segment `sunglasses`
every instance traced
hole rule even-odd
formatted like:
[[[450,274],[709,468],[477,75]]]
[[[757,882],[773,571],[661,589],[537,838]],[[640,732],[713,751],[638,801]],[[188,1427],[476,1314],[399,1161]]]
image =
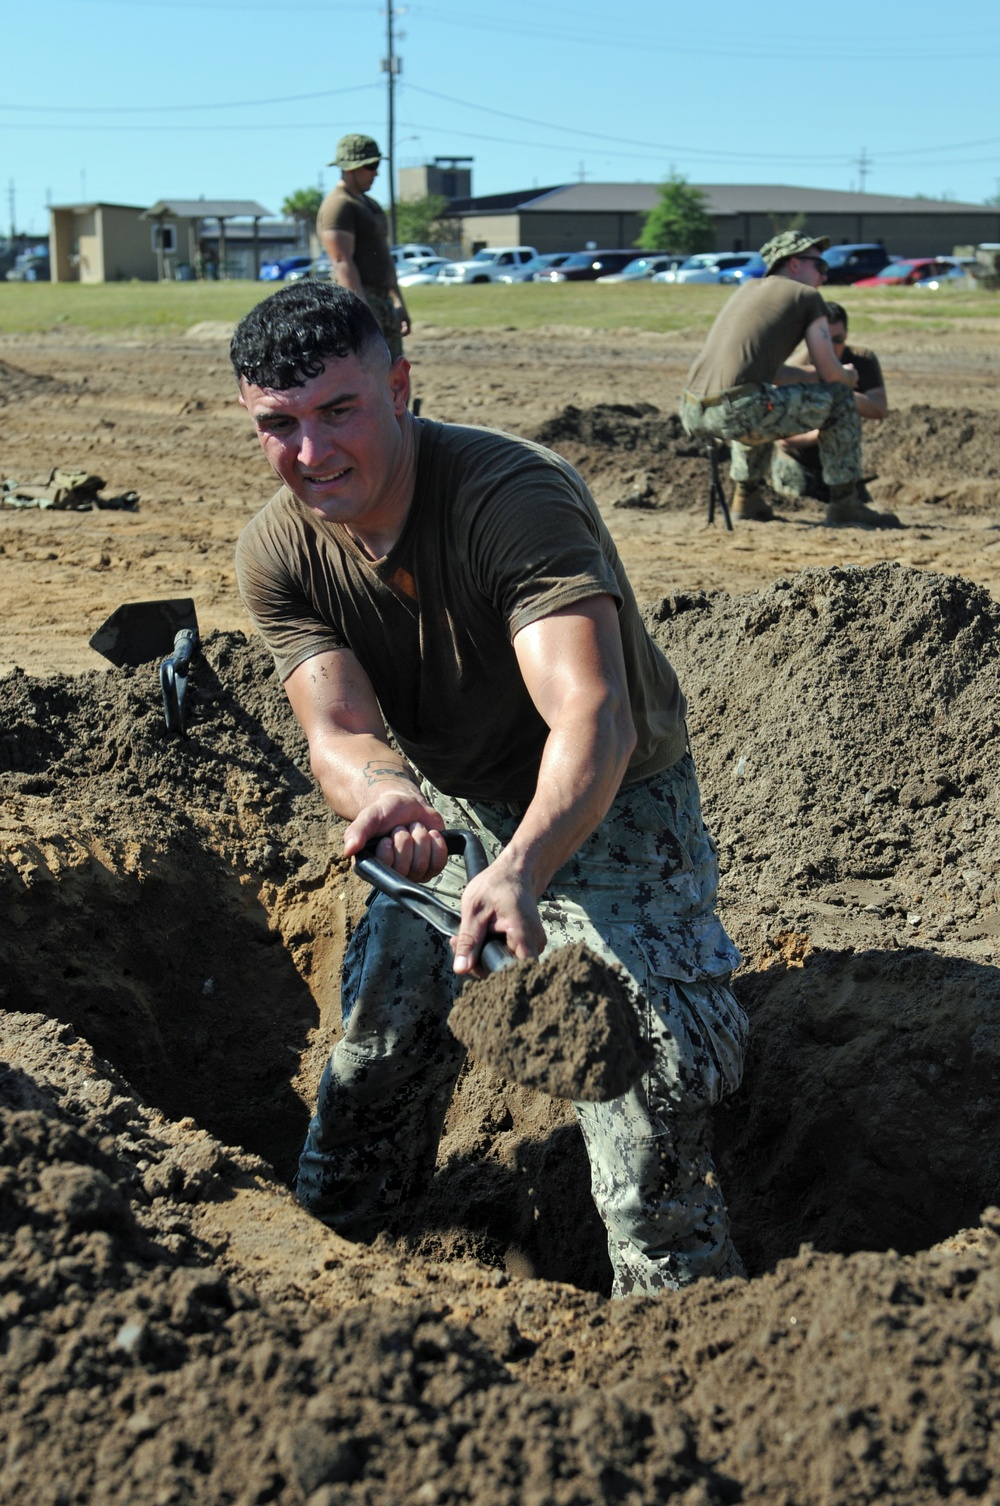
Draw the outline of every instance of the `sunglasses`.
[[[822,257],[806,255],[800,255],[797,260],[811,262],[816,265],[824,273],[828,271],[828,264]]]

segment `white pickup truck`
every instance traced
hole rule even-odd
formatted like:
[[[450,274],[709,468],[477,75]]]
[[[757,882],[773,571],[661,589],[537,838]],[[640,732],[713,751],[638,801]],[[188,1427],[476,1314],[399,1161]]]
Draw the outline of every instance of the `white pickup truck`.
[[[495,282],[522,266],[538,254],[533,247],[526,246],[486,248],[479,251],[469,260],[453,262],[440,270],[437,281],[441,283],[464,284]]]

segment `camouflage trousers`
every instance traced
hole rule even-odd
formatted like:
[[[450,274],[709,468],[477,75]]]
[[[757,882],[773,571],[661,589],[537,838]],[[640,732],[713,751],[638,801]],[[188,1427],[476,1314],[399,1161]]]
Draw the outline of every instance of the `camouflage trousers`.
[[[548,950],[579,940],[626,972],[644,1033],[654,1046],[655,1063],[635,1087],[614,1102],[574,1104],[589,1157],[593,1197],[607,1230],[616,1296],[683,1286],[700,1277],[746,1274],[730,1239],[728,1216],[710,1150],[710,1110],[741,1081],[747,1019],[727,985],[740,956],[716,915],[717,852],[702,819],[693,761],[686,754],[672,769],[621,790],[606,819],[555,877],[539,903]],[[457,985],[446,940],[420,921],[376,893],[347,950],[342,981],[344,1032],[327,1063],[299,1167],[297,1195],[303,1205],[347,1238],[371,1238],[394,1210],[428,1186],[443,1123],[464,1052],[447,1027],[447,1017]],[[471,828],[495,856],[518,824],[505,805],[453,800],[426,788],[448,825]],[[457,908],[465,873],[455,859],[432,886]]]
[[[716,436],[731,443],[731,477],[734,482],[753,485],[768,479],[774,440],[817,429],[822,477],[829,487],[859,480],[862,474],[860,419],[851,389],[842,383],[817,382],[786,385],[762,384],[752,391],[706,406],[686,391],[682,396],[680,417],[687,434]]]
[[[403,348],[398,308],[386,291],[365,287],[364,295],[385,337],[393,362],[403,355]]]
[[[817,445],[798,446],[792,454],[778,445],[774,445],[769,476],[770,487],[782,496],[794,498],[807,498],[825,504],[830,501],[830,488],[823,479]],[[872,499],[866,484],[859,481],[857,488],[858,500],[869,505]]]

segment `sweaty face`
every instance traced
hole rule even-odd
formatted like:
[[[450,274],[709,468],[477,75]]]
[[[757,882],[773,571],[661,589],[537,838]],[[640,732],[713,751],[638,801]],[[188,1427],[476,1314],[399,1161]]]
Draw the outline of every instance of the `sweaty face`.
[[[240,400],[250,414],[265,455],[280,480],[310,509],[325,519],[359,530],[359,534],[383,531],[399,506],[400,487],[406,485],[406,448],[403,435],[408,389],[408,363],[402,358],[391,366],[353,355],[330,359],[321,373],[301,386],[283,390],[258,387],[242,380]]]

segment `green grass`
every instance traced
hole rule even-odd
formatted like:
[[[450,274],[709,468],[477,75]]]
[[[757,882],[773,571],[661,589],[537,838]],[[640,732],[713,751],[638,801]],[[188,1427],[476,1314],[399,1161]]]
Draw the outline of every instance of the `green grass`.
[[[55,283],[0,283],[0,333],[30,333],[69,328],[111,333],[143,329],[182,330],[202,321],[237,321],[267,292],[265,284],[235,281],[228,283],[115,283],[87,285]]]
[[[606,331],[633,329],[669,334],[684,332],[694,337],[706,330],[732,289],[721,287],[648,284],[600,286],[593,284],[528,284],[411,288],[406,299],[414,322],[474,330],[527,330],[560,325]],[[202,321],[234,322],[271,290],[270,285],[237,281],[228,283],[0,284],[0,333],[30,333],[70,328],[109,333],[148,330],[180,331]],[[1000,292],[946,290],[938,294],[909,289],[861,290],[831,289],[848,306],[856,334],[917,328],[934,334],[958,321],[973,320],[989,328],[1000,320]]]

